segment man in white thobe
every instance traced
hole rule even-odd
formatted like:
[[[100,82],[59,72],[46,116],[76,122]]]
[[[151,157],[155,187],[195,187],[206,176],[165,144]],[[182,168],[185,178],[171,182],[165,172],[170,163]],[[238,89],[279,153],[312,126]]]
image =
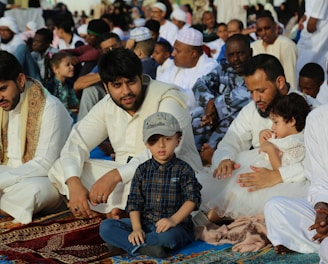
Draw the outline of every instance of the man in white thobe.
[[[214,0],[214,2],[213,3],[216,9],[217,13],[217,20],[216,18],[217,23],[222,23],[222,22],[227,24],[230,20],[234,19],[238,19],[242,21],[245,29],[247,26],[247,10],[249,6],[249,1],[247,0],[235,0],[232,2],[229,0]]]
[[[312,0],[310,1],[305,1],[305,13],[306,19],[303,24],[303,28],[300,39],[297,44],[298,51],[299,55],[296,66],[296,71],[298,75],[301,69],[306,63],[311,62],[315,62],[322,66],[324,70],[327,69],[328,49],[327,50],[328,42],[328,0]]]
[[[55,97],[49,94],[38,81],[24,75],[17,59],[11,54],[6,51],[0,51],[0,123],[2,128],[0,135],[0,206],[1,214],[11,215],[17,222],[25,224],[31,222],[34,214],[39,212],[44,213],[53,213],[60,208],[63,200],[58,192],[52,185],[47,176],[48,171],[58,157],[70,131],[73,121],[63,104]]]
[[[265,214],[268,236],[271,242],[275,247],[275,251],[279,254],[290,252],[290,250],[302,253],[319,253],[320,259],[320,263],[324,264],[328,263],[328,175],[327,171],[328,143],[327,132],[328,134],[328,118],[327,113],[328,109],[328,105],[324,105],[312,111],[307,118],[304,135],[306,152],[305,163],[305,174],[310,182],[307,198],[299,199],[294,199],[281,196],[272,198],[265,206]]]
[[[165,72],[157,78],[157,80],[176,85],[188,95],[188,107],[191,112],[193,111],[196,105],[195,98],[192,89],[198,78],[208,73],[219,64],[213,58],[209,58],[202,50],[203,36],[201,32],[192,28],[187,28],[180,31],[174,45],[174,49],[171,56],[173,57],[175,66]]]

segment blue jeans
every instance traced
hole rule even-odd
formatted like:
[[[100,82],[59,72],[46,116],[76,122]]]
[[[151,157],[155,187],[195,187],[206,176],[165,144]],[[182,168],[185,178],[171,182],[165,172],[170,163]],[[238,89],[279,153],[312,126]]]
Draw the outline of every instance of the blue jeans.
[[[104,241],[108,244],[119,248],[124,250],[130,255],[134,256],[140,254],[136,251],[142,246],[150,245],[153,246],[160,246],[171,250],[175,250],[181,248],[194,241],[194,231],[187,231],[180,225],[170,228],[167,232],[157,233],[156,230],[156,226],[153,224],[147,224],[143,225],[143,229],[146,235],[145,239],[145,243],[139,246],[137,245],[135,246],[128,241],[128,237],[132,231],[132,226],[130,218],[125,218],[120,220],[112,219],[107,219],[102,222],[100,226],[100,235]]]

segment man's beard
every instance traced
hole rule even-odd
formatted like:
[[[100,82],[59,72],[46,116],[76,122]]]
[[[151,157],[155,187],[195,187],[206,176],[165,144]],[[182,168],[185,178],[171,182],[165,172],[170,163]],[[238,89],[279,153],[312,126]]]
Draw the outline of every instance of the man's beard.
[[[0,37],[1,43],[6,44],[8,44],[13,38],[13,36],[7,39],[4,39]]]
[[[279,100],[282,96],[281,94],[277,89],[275,97],[272,100],[268,105],[265,110],[266,111],[262,111],[258,108],[257,107],[258,113],[259,113],[261,117],[265,118],[269,117],[270,113],[270,112],[272,108],[278,99]]]
[[[125,110],[126,111],[131,111],[129,110],[136,111],[140,108],[143,103],[144,100],[147,87],[146,85],[142,85],[142,89],[141,92],[138,97],[134,97],[136,98],[136,100],[133,105],[129,108],[128,108],[124,106],[118,101],[117,101],[112,98],[113,102],[119,107]]]

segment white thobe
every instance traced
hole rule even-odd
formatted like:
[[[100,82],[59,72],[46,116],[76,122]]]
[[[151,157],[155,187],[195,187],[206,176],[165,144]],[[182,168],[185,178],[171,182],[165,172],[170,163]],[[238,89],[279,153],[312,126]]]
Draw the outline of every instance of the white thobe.
[[[328,203],[328,172],[327,168],[328,146],[328,118],[327,114],[328,110],[328,105],[323,105],[313,110],[308,116],[304,135],[306,152],[305,163],[304,162],[306,176],[310,182],[307,199],[292,199],[285,197],[275,197],[268,202],[265,207],[265,215],[268,232],[268,237],[273,245],[282,245],[294,251],[305,253],[319,252],[321,263],[328,263],[328,237],[320,244],[311,240],[316,232],[315,230],[309,231],[308,227],[314,224],[316,213],[314,209],[315,203],[322,202]]]
[[[264,47],[262,40],[258,40],[250,44],[253,51],[253,56],[264,53],[272,55],[279,59],[284,69],[285,75],[287,82],[291,84],[291,87],[297,87],[296,78],[296,64],[298,53],[296,45],[293,41],[286,37],[282,36],[278,36],[274,43]]]
[[[247,25],[247,10],[243,8],[245,7],[243,6],[249,6],[249,1],[247,0],[234,0],[233,2],[230,0],[214,0],[213,4],[217,7],[217,20],[216,18],[217,23],[219,23],[223,22],[227,24],[230,20],[234,19],[238,19],[242,21],[245,28]]]
[[[168,59],[167,58],[163,64],[158,66],[156,72],[157,70],[156,75],[156,79],[158,80],[162,74],[170,69],[172,69],[173,66],[174,68],[174,63],[173,59],[169,58]]]
[[[85,43],[85,40],[79,36],[75,34],[73,34],[72,38],[70,42],[70,43],[67,44],[63,39],[59,39],[58,42],[58,48],[59,50],[68,49],[72,49],[76,48],[75,43],[76,45],[76,42],[80,41],[84,43]]]
[[[188,108],[192,111],[196,105],[195,98],[192,89],[198,78],[199,78],[208,73],[217,66],[217,61],[212,58],[209,58],[206,54],[202,54],[198,60],[197,64],[192,68],[185,68],[174,66],[170,69],[162,74],[157,80],[159,80],[167,83],[174,84],[181,88],[187,94],[188,98]]]
[[[180,94],[183,99],[184,107],[178,103],[174,94],[168,96],[171,92],[164,92],[171,86],[157,81],[152,80],[147,89],[147,94],[142,105],[133,117],[127,113],[127,112],[115,104],[108,94],[99,103],[95,105],[85,117],[73,127],[72,131],[61,153],[61,157],[55,164],[49,173],[49,177],[62,194],[69,196],[68,188],[65,183],[71,176],[79,176],[83,185],[90,190],[93,184],[107,172],[116,168],[119,172],[122,180],[108,198],[107,203],[94,206],[90,205],[91,209],[98,212],[106,213],[110,212],[113,208],[119,208],[124,209],[126,204],[127,198],[130,188],[131,180],[138,165],[145,161],[151,157],[150,152],[146,151],[142,136],[142,128],[144,119],[153,113],[158,111],[170,113],[178,119],[183,135],[180,145],[176,149],[176,155],[191,165],[196,172],[202,170],[202,166],[200,158],[194,142],[193,134],[191,126],[191,117],[186,108],[185,101],[185,95],[175,87],[176,93]],[[115,151],[115,161],[101,160],[89,160],[89,152],[103,141],[108,137]],[[159,95],[155,102],[155,100],[150,91]]]
[[[271,118],[262,118],[259,114],[254,101],[252,101],[242,109],[234,121],[233,121],[224,137],[220,142],[213,156],[212,161],[213,166],[217,167],[220,162],[225,159],[237,160],[237,156],[240,152],[248,150],[252,147],[255,148],[259,148],[259,134],[262,129],[271,129],[272,123]],[[299,163],[295,163],[288,166],[284,166],[279,169],[283,182],[305,181],[303,164]],[[304,189],[304,194],[307,192]]]
[[[299,57],[297,61],[296,69],[297,75],[301,69],[306,63],[311,62],[315,62],[322,66],[324,70],[327,69],[328,49],[327,50],[328,44],[328,0],[312,0],[310,1],[305,1],[305,13],[307,20],[303,23],[304,29],[302,30],[300,39],[297,44],[297,46],[299,53]],[[318,19],[317,26],[317,30],[313,33],[309,33],[307,30],[307,24],[310,17]]]
[[[167,40],[172,46],[173,47],[177,37],[179,30],[177,26],[170,21],[166,19],[164,24],[160,26],[160,37],[161,37]]]
[[[42,119],[39,139],[34,158],[26,163],[22,163],[21,157],[22,157],[20,140],[21,122],[21,102],[14,109],[9,112],[8,137],[8,161],[7,165],[0,165],[0,208],[15,218],[14,220],[25,224],[32,221],[33,214],[41,211],[47,213],[51,213],[61,204],[62,200],[57,190],[51,184],[47,176],[48,171],[58,157],[61,150],[69,134],[73,121],[63,104],[54,96],[47,94],[47,97]],[[23,92],[21,99],[25,96]]]
[[[206,45],[207,46],[211,49],[211,54],[212,58],[217,58],[219,55],[221,51],[222,46],[226,43],[220,38],[219,38],[215,40],[210,42],[207,42]],[[216,51],[212,53],[212,50],[214,50]]]
[[[7,51],[12,54],[15,54],[15,52],[18,46],[21,45],[25,44],[23,40],[22,40],[18,34],[15,34],[12,40],[8,43],[1,43],[0,41],[0,50],[4,50]]]

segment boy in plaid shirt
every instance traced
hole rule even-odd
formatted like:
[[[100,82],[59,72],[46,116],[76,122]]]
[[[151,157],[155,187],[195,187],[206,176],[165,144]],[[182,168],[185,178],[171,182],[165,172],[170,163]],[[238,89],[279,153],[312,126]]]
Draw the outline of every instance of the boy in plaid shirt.
[[[142,254],[154,257],[163,258],[167,256],[169,250],[175,250],[181,248],[190,243],[194,240],[194,228],[190,213],[199,207],[201,200],[201,187],[196,178],[193,169],[185,162],[176,157],[174,151],[179,144],[182,134],[179,124],[175,117],[170,114],[162,112],[157,112],[149,117],[144,121],[143,132],[143,139],[147,147],[152,154],[152,158],[140,165],[137,170],[132,181],[131,188],[127,203],[126,210],[129,214],[130,218],[120,219],[107,219],[103,221],[100,227],[100,235],[107,243],[111,248],[116,247],[122,249],[133,256]]]

